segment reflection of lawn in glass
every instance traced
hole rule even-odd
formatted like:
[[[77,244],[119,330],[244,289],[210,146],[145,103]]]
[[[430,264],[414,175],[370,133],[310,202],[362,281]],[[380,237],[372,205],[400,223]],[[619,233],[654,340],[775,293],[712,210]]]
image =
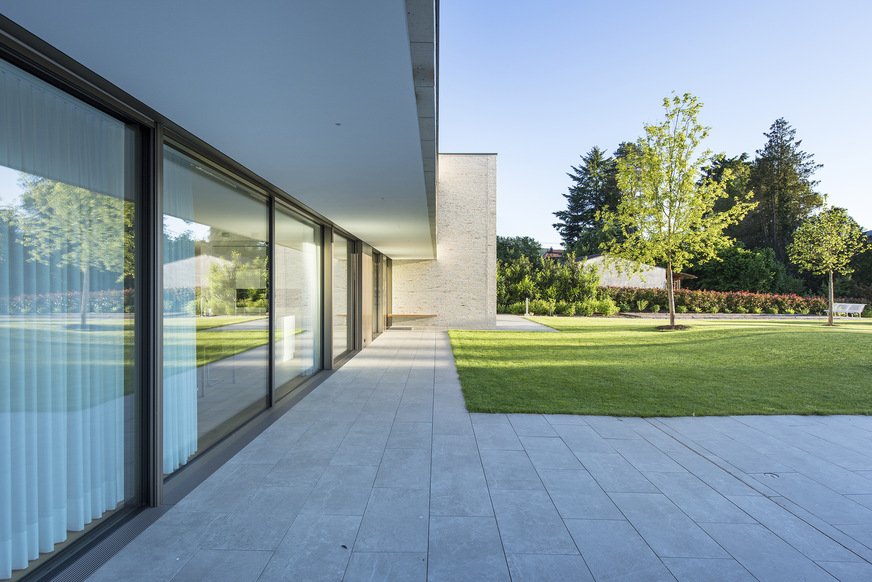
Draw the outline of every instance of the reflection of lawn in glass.
[[[7,353],[15,346],[28,350],[37,350],[43,359],[38,367],[43,371],[67,368],[75,373],[79,366],[86,364],[93,370],[95,366],[115,369],[124,365],[124,379],[123,394],[132,394],[134,390],[134,376],[132,372],[133,353],[134,321],[131,317],[115,316],[89,316],[87,329],[82,330],[78,314],[66,315],[44,315],[19,317],[15,316],[0,318],[0,330],[9,332],[7,337],[0,336],[0,341],[10,343],[0,350]],[[89,393],[90,403],[94,405],[119,396],[117,384],[91,384]],[[68,402],[70,409],[81,409],[81,403]],[[51,385],[52,391],[65,390],[64,386]],[[123,352],[118,350],[118,346],[123,346]],[[52,360],[47,360],[50,353]],[[87,356],[87,362],[82,361]]]
[[[64,353],[67,364],[74,365],[81,359],[80,348],[84,345],[90,345],[91,364],[116,366],[119,362],[103,361],[98,354],[114,353],[100,348],[123,344],[124,394],[132,394],[134,390],[133,362],[134,358],[134,318],[119,316],[115,317],[89,316],[87,331],[80,328],[78,314],[65,317],[55,315],[22,318],[12,317],[0,320],[0,328],[8,328],[10,345],[37,346],[39,350],[53,354]],[[265,318],[261,316],[218,316],[207,318],[196,318],[197,332],[197,366],[202,366],[265,345],[268,338],[268,330],[230,330],[208,331],[213,328]],[[165,321],[165,328],[170,332],[166,338],[170,341],[183,341],[188,337],[186,333],[172,334],[172,327],[190,326],[190,319],[172,318]],[[276,330],[276,342],[283,340],[283,331]],[[295,335],[303,333],[305,329],[295,329]]]
[[[212,363],[267,344],[268,330],[242,331],[197,331],[197,367]],[[275,341],[280,342],[284,335],[283,331],[277,329]],[[295,329],[295,335],[303,333],[304,329]]]
[[[266,316],[228,316],[199,317],[196,318],[196,327],[197,331],[210,329],[227,325],[237,324],[262,319],[266,319]],[[265,326],[267,325],[265,321]]]

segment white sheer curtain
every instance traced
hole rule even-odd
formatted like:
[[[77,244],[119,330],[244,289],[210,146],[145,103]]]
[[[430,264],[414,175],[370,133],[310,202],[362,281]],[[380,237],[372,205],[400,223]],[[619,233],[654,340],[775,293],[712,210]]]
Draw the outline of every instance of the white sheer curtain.
[[[125,384],[123,296],[124,233],[123,198],[125,147],[125,126],[0,60],[0,579],[5,579],[67,538],[67,531],[78,531],[124,501]],[[99,310],[116,315],[92,316],[90,325],[81,325],[79,303],[87,284],[92,262],[105,274],[109,264],[121,265],[118,272],[101,278]]]
[[[165,151],[163,172],[164,180],[164,272],[163,417],[163,472],[168,475],[184,464],[197,451],[197,370],[196,359],[195,292],[196,280],[193,262],[195,255],[194,239],[180,228],[172,229],[173,225],[182,225],[193,220],[194,208],[191,164],[168,147]]]

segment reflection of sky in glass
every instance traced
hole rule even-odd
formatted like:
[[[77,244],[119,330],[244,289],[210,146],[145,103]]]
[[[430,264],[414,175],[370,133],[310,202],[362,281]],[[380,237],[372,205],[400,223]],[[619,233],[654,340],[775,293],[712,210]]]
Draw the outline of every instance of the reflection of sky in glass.
[[[8,206],[16,203],[20,195],[20,188],[18,184],[18,180],[21,173],[19,171],[0,165],[0,206]]]
[[[192,232],[194,240],[199,240],[203,241],[208,240],[208,236],[210,232],[209,226],[167,215],[164,215],[164,232],[171,238],[175,239],[187,232]]]

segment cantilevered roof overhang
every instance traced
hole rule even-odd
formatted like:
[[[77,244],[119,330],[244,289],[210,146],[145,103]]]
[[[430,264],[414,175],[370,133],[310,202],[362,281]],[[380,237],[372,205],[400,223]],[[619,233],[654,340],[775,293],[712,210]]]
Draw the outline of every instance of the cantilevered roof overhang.
[[[437,0],[328,0],[317,2],[198,0],[150,0],[146,2],[70,2],[63,0],[6,0],[0,6],[3,15],[155,112],[162,119],[199,139],[272,185],[393,258],[431,258],[435,256],[437,113]]]

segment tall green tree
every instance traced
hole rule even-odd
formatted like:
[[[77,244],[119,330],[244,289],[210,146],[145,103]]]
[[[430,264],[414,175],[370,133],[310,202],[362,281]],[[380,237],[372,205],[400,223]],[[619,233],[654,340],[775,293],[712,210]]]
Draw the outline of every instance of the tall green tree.
[[[605,210],[614,210],[620,199],[620,193],[617,187],[617,161],[595,145],[586,155],[582,156],[582,163],[578,166],[571,166],[573,172],[567,174],[573,182],[564,195],[567,200],[567,209],[552,213],[560,220],[552,226],[559,232],[567,250],[573,249],[586,254],[589,250],[598,248],[604,224],[598,217],[598,213]],[[583,248],[579,248],[578,244],[582,242]]]
[[[833,273],[848,274],[852,273],[851,262],[852,257],[866,249],[868,244],[865,236],[859,226],[847,213],[845,209],[833,207],[826,209],[802,223],[796,231],[793,241],[788,248],[790,260],[802,269],[817,274],[826,274],[829,282],[829,302],[828,325],[833,325],[833,312],[834,296]]]
[[[641,271],[642,263],[662,265],[666,267],[671,327],[675,327],[674,272],[682,270],[695,256],[704,259],[715,256],[717,249],[728,245],[730,241],[723,233],[724,228],[744,216],[752,204],[741,200],[724,212],[713,212],[716,202],[726,196],[725,184],[704,175],[703,169],[711,164],[711,153],[708,149],[697,155],[696,150],[707,136],[709,128],[700,125],[697,118],[703,104],[692,94],[663,99],[665,118],[660,124],[644,125],[645,134],[636,143],[637,147],[618,162],[618,184],[623,196],[615,213],[605,213],[604,219],[613,220],[620,225],[624,239],[611,245],[608,250],[612,256],[627,259]],[[614,261],[619,270],[625,263]],[[725,168],[724,175],[728,180],[730,170]]]
[[[124,277],[125,261],[125,248],[132,239],[132,228],[126,230],[124,201],[118,197],[102,194],[67,184],[23,173],[18,181],[22,189],[19,206],[15,210],[13,219],[22,244],[27,248],[30,260],[59,267],[72,266],[81,272],[81,302],[80,313],[82,328],[86,326],[86,315],[89,309],[90,269],[95,268],[117,274],[120,280]]]
[[[497,236],[497,258],[499,261],[508,262],[514,261],[524,255],[529,261],[533,262],[537,261],[541,251],[541,245],[534,238],[525,236],[507,237]]]
[[[763,148],[757,151],[750,170],[748,187],[754,192],[754,199],[758,205],[737,228],[736,236],[749,247],[760,248],[769,247],[774,250],[777,258],[783,262],[787,261],[787,247],[792,239],[794,231],[818,208],[823,205],[823,196],[816,191],[818,181],[812,179],[813,174],[823,166],[814,162],[814,156],[800,149],[802,142],[796,138],[796,130],[783,118],[779,118],[772,124],[768,133],[763,134],[768,139]]]

